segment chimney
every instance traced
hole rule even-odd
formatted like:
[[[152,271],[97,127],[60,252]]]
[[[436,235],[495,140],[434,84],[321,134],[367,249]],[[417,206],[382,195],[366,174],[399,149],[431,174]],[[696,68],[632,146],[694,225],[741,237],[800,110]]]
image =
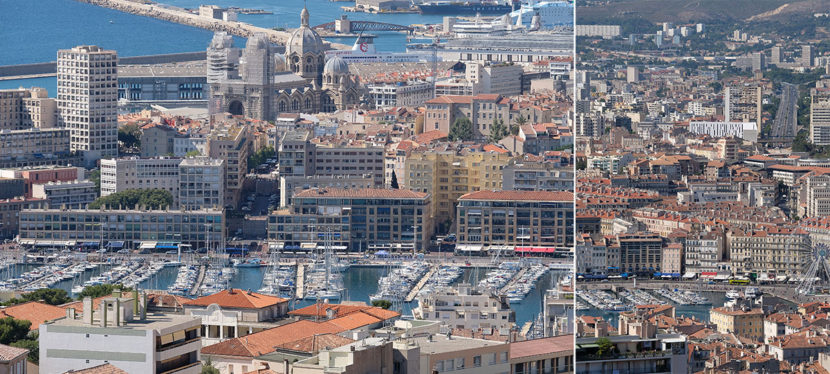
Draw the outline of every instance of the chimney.
[[[66,313],[66,318],[72,320],[74,320],[76,317],[76,312],[74,308],[67,308]]]
[[[101,327],[107,327],[108,309],[107,311],[108,308],[106,300],[102,300],[101,305],[100,303],[101,315],[101,322],[100,320]]]
[[[116,298],[113,305],[114,305],[115,318],[114,322],[116,327],[120,327],[122,324],[124,317],[121,308],[121,303],[120,298]]]
[[[87,296],[83,299],[84,321],[85,323],[90,325],[93,324],[93,314],[94,314],[92,302],[92,298]]]
[[[135,288],[132,293],[133,303],[133,316],[137,316],[139,313],[139,302],[138,298],[139,294],[137,288]]]
[[[290,365],[288,360],[286,359],[284,359],[283,362],[283,373],[287,373],[286,374],[290,372]]]
[[[140,303],[140,318],[142,321],[147,319],[146,318],[148,302],[148,301],[146,292],[142,292],[140,298],[141,302]]]

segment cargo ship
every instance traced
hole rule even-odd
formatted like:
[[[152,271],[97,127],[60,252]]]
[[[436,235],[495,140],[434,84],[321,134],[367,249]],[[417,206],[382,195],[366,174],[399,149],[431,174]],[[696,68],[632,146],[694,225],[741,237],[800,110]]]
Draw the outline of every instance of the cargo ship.
[[[513,4],[509,2],[477,1],[460,2],[456,1],[426,1],[417,5],[421,14],[442,15],[456,15],[456,16],[481,14],[482,15],[499,15],[509,13],[513,10]]]

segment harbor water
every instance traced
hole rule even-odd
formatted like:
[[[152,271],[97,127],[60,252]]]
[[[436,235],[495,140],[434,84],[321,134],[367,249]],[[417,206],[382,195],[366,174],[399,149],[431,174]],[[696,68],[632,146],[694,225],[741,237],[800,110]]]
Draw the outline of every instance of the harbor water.
[[[711,308],[723,306],[726,300],[724,292],[711,292],[703,291],[698,293],[712,301],[712,305],[678,305],[669,301],[669,304],[675,306],[675,316],[694,317],[703,321],[709,321],[709,312]],[[615,327],[618,327],[618,317],[621,312],[607,311],[591,307],[586,310],[579,310],[576,312],[577,316],[581,316],[585,315],[590,316],[601,317]]]
[[[4,34],[0,41],[0,65],[7,65],[54,61],[58,50],[84,44],[92,44],[117,51],[120,56],[132,56],[199,51],[206,49],[213,35],[211,31],[152,18],[134,15],[71,0],[42,0],[34,1],[0,0],[0,23]],[[250,15],[240,14],[238,20],[258,26],[271,28],[275,27],[296,28],[300,24],[299,14],[304,4],[304,0],[283,0],[278,2],[257,0],[226,0],[210,2],[216,5],[267,10],[273,14]],[[443,22],[441,16],[423,16],[417,13],[389,14],[347,13],[341,10],[341,6],[354,4],[322,0],[308,2],[311,24],[316,25],[333,21],[343,14],[354,20],[367,20],[405,25]],[[371,32],[379,37],[374,41],[378,52],[402,52],[406,50],[407,36],[402,32]],[[0,81],[0,89],[37,86],[47,88],[51,97],[56,95],[56,77]],[[160,3],[186,8],[197,8],[204,0],[168,0]],[[330,41],[352,45],[355,38],[331,38]],[[244,40],[235,37],[237,46],[244,47]]]
[[[385,274],[388,268],[376,266],[352,266],[342,275],[346,294],[342,300],[359,301],[369,304],[371,295],[377,292],[379,279]],[[516,312],[516,321],[519,326],[534,319],[542,310],[542,305],[545,291],[555,286],[556,280],[567,273],[560,271],[550,271],[540,278],[535,288],[521,302],[510,305]],[[261,286],[266,267],[239,267],[230,282],[230,287],[246,290],[257,291]],[[141,289],[167,290],[175,282],[179,267],[164,267],[158,273],[139,284]],[[86,271],[73,280],[65,280],[57,283],[52,287],[63,289],[70,293],[73,287],[109,270],[110,265],[103,265],[96,269]],[[12,278],[41,266],[33,264],[17,264],[0,272],[0,278],[5,279]],[[462,282],[475,284],[479,280],[483,278],[488,268],[465,268],[462,276],[456,283]],[[417,301],[401,303],[399,311],[404,315],[410,315],[413,308],[417,306]],[[293,302],[292,308],[299,308],[313,304],[312,300],[297,300]]]

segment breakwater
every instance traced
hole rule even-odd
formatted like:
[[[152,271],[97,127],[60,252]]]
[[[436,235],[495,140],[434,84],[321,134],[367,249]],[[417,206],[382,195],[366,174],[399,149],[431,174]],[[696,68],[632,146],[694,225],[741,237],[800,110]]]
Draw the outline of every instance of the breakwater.
[[[221,31],[233,35],[246,38],[256,33],[264,33],[272,43],[285,45],[290,37],[290,31],[280,31],[256,26],[242,22],[224,20],[205,17],[189,12],[184,9],[156,3],[143,2],[124,0],[75,0],[80,2],[108,8],[136,15],[155,18],[160,20],[192,26],[217,32]],[[348,49],[351,47],[338,43],[329,43],[332,49]]]

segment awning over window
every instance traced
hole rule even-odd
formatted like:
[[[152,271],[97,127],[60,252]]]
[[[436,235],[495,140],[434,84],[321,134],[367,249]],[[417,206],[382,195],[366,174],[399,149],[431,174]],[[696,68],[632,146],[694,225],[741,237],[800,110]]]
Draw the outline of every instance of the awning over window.
[[[533,253],[542,254],[551,253],[555,253],[556,251],[554,247],[516,247],[515,251],[517,252],[526,253]]]
[[[467,244],[463,245],[457,245],[455,249],[460,252],[481,252],[483,249],[483,245]]]
[[[141,242],[139,249],[151,249],[156,248],[157,242],[152,241],[148,241],[146,242]]]
[[[122,241],[112,241],[107,244],[107,247],[112,248],[123,248],[124,246],[124,242]]]
[[[688,279],[694,278],[696,274],[697,273],[692,272],[688,272],[683,275],[683,278]]]

